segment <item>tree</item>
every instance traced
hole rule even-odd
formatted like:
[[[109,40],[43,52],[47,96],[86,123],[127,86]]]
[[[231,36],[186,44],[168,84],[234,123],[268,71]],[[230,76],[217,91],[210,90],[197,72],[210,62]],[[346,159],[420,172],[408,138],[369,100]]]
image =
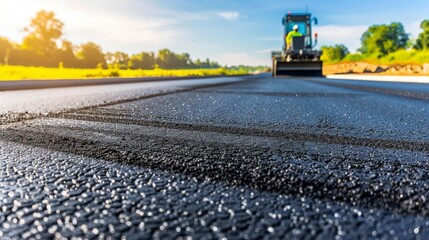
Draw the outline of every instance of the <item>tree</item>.
[[[106,66],[106,62],[105,57],[102,51],[101,47],[94,43],[90,42],[87,43],[83,44],[79,47],[79,49],[77,55],[81,62],[81,67],[86,68],[95,68],[100,66],[104,67]]]
[[[190,59],[190,54],[186,53],[181,53],[183,54],[177,55],[177,60],[178,68],[189,68],[191,66],[192,62],[191,57]]]
[[[373,25],[362,35],[361,39],[362,45],[359,51],[366,55],[377,54],[381,57],[387,55],[400,49],[405,49],[409,40],[409,36],[405,32],[403,25],[400,23],[394,22],[388,25]]]
[[[201,65],[202,67],[202,63],[200,59],[197,59],[194,63],[195,68],[202,68]]]
[[[147,52],[142,52],[140,58],[142,63],[141,68],[142,69],[152,69],[154,68],[156,63],[155,54],[153,52],[145,53]]]
[[[208,58],[204,61],[206,62],[203,62],[201,68],[211,68],[212,63],[211,62]]]
[[[198,59],[194,61],[196,62],[191,62],[190,66],[193,68],[201,69],[202,68],[220,68],[221,66],[220,64],[214,61],[209,61],[211,60],[207,59],[204,61],[200,61],[202,60]]]
[[[0,64],[5,64],[6,66],[9,62],[9,59],[11,51],[12,51],[13,45],[8,39],[0,37]]]
[[[71,68],[78,67],[79,67],[79,61],[76,57],[74,53],[74,48],[75,48],[71,42],[69,41],[64,40],[63,42],[62,40],[62,45],[59,51],[59,54],[58,59],[60,63],[62,66]]]
[[[335,61],[339,61],[345,58],[345,57],[349,52],[349,51],[345,45],[341,44],[340,45],[330,46],[323,46],[321,49],[323,53],[322,57],[320,58],[324,61],[331,62]]]
[[[36,52],[39,56],[53,58],[58,53],[58,49],[56,43],[61,37],[63,33],[62,31],[64,24],[59,20],[55,16],[54,12],[48,12],[42,10],[37,13],[35,18],[32,19],[29,26],[24,29],[28,34],[23,41],[22,47],[24,50],[28,50]]]
[[[109,64],[109,66],[112,66],[117,69],[128,69],[129,67],[129,63],[130,59],[129,55],[123,52],[117,51],[118,52],[110,53],[106,53],[105,57],[106,59],[107,64]]]
[[[420,33],[416,41],[414,48],[418,50],[429,50],[429,20],[423,20],[420,26],[423,31],[424,32]]]
[[[140,54],[136,54],[131,57],[130,62],[130,68],[133,69],[144,69],[148,70],[149,69],[154,69],[155,67],[156,62],[155,55],[153,52],[141,52]]]
[[[160,68],[167,69],[171,69],[175,67],[175,54],[171,51],[168,49],[162,49],[158,51],[157,59],[157,63]]]

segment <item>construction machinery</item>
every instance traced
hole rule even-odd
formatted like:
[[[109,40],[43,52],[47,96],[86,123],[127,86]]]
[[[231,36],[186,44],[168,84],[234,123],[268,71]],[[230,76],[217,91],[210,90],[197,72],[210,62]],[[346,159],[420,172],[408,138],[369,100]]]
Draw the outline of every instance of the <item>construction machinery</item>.
[[[317,42],[317,33],[314,34],[314,40],[312,33],[312,22],[316,25],[318,24],[318,18],[312,17],[310,13],[289,13],[281,20],[284,27],[284,34],[283,38],[284,42],[283,50],[281,51],[272,52],[272,73],[273,77],[286,76],[322,76],[322,67],[323,63],[320,59],[322,52],[315,49]],[[292,43],[287,47],[286,37],[293,29],[296,24],[302,36],[298,36],[292,37]]]

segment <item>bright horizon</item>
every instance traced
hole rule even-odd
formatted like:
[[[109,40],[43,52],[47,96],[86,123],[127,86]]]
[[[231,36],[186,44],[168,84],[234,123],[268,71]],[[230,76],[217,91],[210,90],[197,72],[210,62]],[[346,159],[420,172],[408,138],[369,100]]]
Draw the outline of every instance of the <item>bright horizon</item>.
[[[188,0],[179,1],[161,0],[156,2],[145,0],[94,0],[90,2],[81,0],[64,0],[60,2],[53,2],[49,0],[5,0],[2,4],[3,12],[0,16],[0,35],[20,44],[25,33],[23,30],[39,10],[54,11],[57,18],[64,22],[64,38],[78,44],[91,41],[100,45],[105,52],[120,51],[131,54],[143,51],[156,51],[163,48],[168,48],[176,53],[188,52],[194,60],[209,58],[223,65],[270,65],[270,52],[282,48],[282,32],[281,19],[288,11],[303,12],[308,8],[313,15],[319,18],[319,26],[314,27],[319,36],[319,47],[323,45],[345,44],[353,53],[360,45],[360,36],[372,24],[387,24],[394,21],[403,23],[406,31],[415,39],[420,31],[419,26],[421,21],[428,17],[429,3],[424,0],[417,0],[410,5],[398,0],[388,1],[375,1],[364,0],[354,3],[327,0],[322,3],[309,0],[296,1],[250,0],[244,4],[237,1],[224,0],[199,2]]]

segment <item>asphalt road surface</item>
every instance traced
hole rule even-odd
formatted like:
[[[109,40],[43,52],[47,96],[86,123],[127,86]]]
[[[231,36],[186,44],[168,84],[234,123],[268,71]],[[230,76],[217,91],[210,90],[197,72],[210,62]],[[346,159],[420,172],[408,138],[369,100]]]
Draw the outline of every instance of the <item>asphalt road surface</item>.
[[[171,239],[175,238],[214,239],[348,239],[370,238],[379,239],[427,239],[429,235],[429,85],[331,80],[320,78],[291,78],[273,79],[267,75],[241,77],[143,83],[0,92],[0,238],[84,238]]]

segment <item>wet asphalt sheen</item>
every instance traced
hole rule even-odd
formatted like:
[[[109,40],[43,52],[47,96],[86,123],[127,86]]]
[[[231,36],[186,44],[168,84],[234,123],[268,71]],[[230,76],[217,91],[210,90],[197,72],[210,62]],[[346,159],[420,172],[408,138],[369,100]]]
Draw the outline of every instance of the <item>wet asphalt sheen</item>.
[[[105,86],[27,91],[0,93],[0,97],[17,98],[16,104],[5,101],[0,106],[0,239],[68,239],[72,238],[99,239],[257,239],[429,239],[429,85],[330,80],[321,78],[291,78],[273,79],[266,74],[247,77],[166,84]],[[59,100],[45,98],[47,90]],[[78,91],[69,97],[59,93]],[[34,101],[25,104],[26,96]]]

